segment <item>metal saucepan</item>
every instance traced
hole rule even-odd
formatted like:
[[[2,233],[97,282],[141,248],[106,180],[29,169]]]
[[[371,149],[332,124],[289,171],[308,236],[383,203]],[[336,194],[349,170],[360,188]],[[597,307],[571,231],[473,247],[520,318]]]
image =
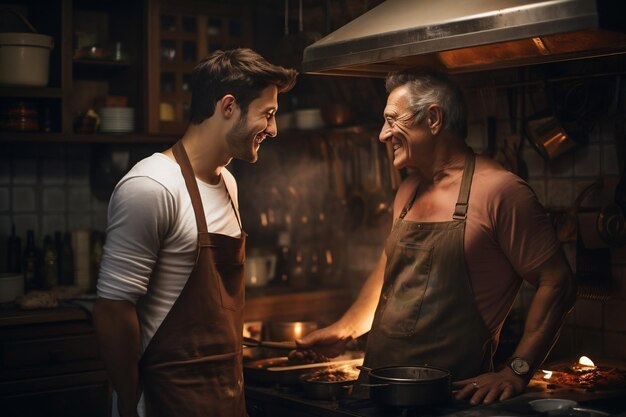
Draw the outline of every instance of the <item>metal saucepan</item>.
[[[409,407],[445,403],[451,399],[451,373],[444,369],[428,366],[391,366],[371,369],[360,366],[361,370],[368,372],[369,376],[369,384],[361,384],[370,388],[370,399],[388,406]]]
[[[338,366],[331,366],[325,369],[320,369],[304,374],[299,378],[304,391],[305,396],[312,399],[325,400],[333,400],[349,394],[353,385],[356,381],[358,376],[358,366],[353,364]]]
[[[353,385],[354,381],[337,381],[331,382],[310,380],[300,377],[304,393],[307,398],[319,400],[334,400],[340,397],[348,395]]]

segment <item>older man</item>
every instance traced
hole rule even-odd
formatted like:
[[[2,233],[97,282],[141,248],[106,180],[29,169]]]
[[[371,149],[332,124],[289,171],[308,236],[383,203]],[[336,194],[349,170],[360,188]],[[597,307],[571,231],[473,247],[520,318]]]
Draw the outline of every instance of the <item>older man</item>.
[[[450,369],[455,383],[457,399],[470,399],[471,404],[488,403],[509,398],[523,391],[534,371],[546,357],[573,302],[575,293],[570,269],[546,213],[527,184],[488,158],[476,155],[465,142],[467,131],[467,110],[461,90],[445,75],[425,69],[390,74],[386,81],[388,97],[380,140],[393,146],[393,165],[398,169],[407,168],[411,174],[402,183],[395,198],[393,226],[378,264],[365,283],[356,301],[339,321],[299,340],[300,350],[290,354],[296,358],[319,355],[333,356],[343,351],[348,341],[369,331],[365,360],[366,367],[427,364]],[[494,372],[492,360],[501,328],[523,280],[538,288],[529,309],[523,336],[505,368]]]

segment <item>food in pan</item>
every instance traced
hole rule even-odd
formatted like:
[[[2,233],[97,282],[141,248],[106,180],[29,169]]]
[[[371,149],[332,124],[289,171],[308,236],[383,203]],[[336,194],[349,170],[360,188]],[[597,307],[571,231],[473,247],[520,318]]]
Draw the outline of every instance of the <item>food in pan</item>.
[[[341,367],[335,367],[324,369],[319,370],[311,373],[306,376],[305,380],[309,382],[342,382],[353,381],[358,378],[359,371],[353,366],[343,366]]]
[[[543,370],[543,376],[536,374],[534,378],[537,381],[541,380],[547,384],[546,388],[553,389],[559,386],[566,386],[584,389],[589,391],[596,390],[603,390],[620,389],[626,387],[626,370],[613,366],[601,366],[597,365],[586,356],[582,356],[577,363],[551,367],[553,369],[547,370]]]
[[[551,384],[558,385],[564,385],[590,389],[609,389],[622,387],[626,385],[626,371],[621,369],[606,367],[596,367],[595,369],[582,371],[560,370],[562,371],[552,371],[552,375],[548,381],[548,389]]]

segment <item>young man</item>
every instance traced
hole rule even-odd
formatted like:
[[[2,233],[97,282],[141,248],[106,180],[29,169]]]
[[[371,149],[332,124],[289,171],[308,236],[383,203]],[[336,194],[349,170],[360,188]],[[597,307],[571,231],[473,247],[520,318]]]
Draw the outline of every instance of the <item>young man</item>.
[[[456,397],[469,399],[472,404],[489,403],[522,393],[532,375],[548,353],[567,314],[573,305],[575,292],[571,272],[547,215],[526,183],[488,158],[476,155],[466,144],[467,126],[466,106],[460,89],[446,76],[428,69],[389,74],[386,81],[388,97],[380,139],[393,145],[393,163],[396,168],[409,168],[412,172],[399,187],[394,204],[394,223],[378,265],[366,281],[357,300],[339,321],[298,341],[300,350],[290,354],[296,358],[319,355],[335,356],[343,350],[348,341],[369,331],[365,360],[366,367],[427,364],[450,370],[457,389]],[[538,288],[529,310],[523,335],[507,367],[494,373],[492,361],[500,330],[520,287],[523,278]]]
[[[198,64],[193,73],[190,125],[181,139],[171,148],[140,161],[117,185],[109,205],[107,236],[98,283],[98,295],[93,314],[101,352],[115,390],[114,415],[129,416],[245,416],[241,355],[243,326],[245,237],[238,212],[236,181],[225,166],[234,158],[252,163],[257,160],[260,144],[268,137],[276,137],[277,94],[292,89],[297,75],[295,70],[273,65],[249,48],[215,52]]]

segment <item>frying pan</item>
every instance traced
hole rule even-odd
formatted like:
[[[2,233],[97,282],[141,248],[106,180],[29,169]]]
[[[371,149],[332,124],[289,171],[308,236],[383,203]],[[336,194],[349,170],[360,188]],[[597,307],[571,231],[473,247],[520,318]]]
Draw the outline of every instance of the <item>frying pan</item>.
[[[321,381],[308,379],[309,375],[306,374],[300,377],[304,393],[307,398],[319,400],[334,400],[344,395],[348,395],[355,381],[356,380],[340,381]]]

